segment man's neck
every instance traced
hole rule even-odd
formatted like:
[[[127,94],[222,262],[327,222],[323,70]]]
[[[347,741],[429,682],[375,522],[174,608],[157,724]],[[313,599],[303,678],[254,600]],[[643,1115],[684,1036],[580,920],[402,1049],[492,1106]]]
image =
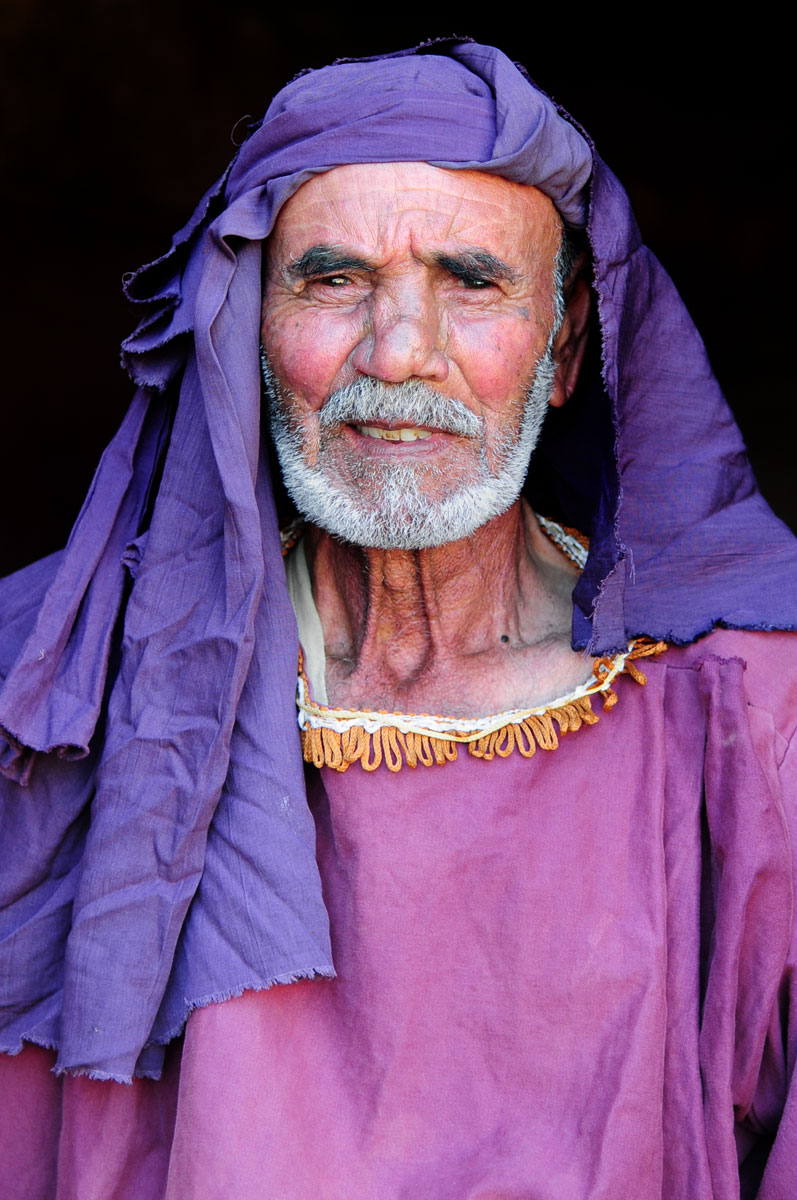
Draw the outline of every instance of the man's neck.
[[[422,551],[378,550],[339,542],[314,526],[309,527],[306,545],[314,596],[325,635],[327,695],[332,706],[473,716],[543,703],[572,689],[590,674],[583,658],[570,650],[571,594],[578,571],[546,537],[525,502],[521,501],[465,539]]]

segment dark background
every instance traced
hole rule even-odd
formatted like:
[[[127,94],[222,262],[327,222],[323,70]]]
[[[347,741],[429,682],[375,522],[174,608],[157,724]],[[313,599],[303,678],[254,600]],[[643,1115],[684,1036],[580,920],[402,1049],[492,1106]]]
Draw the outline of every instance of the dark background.
[[[792,370],[793,184],[785,166],[791,134],[788,47],[760,5],[745,25],[696,28],[690,10],[643,8],[650,33],[611,13],[583,19],[570,9],[528,10],[526,21],[445,5],[342,9],[314,4],[274,7],[233,0],[223,5],[178,0],[85,0],[77,5],[31,0],[3,0],[0,17],[2,263],[2,437],[0,574],[63,545],[100,455],[126,408],[132,388],[118,366],[118,343],[137,320],[119,292],[121,274],[159,255],[233,153],[232,130],[244,114],[261,115],[273,93],[302,67],[322,65],[338,56],[373,54],[456,32],[499,45],[584,124],[631,194],[644,236],[673,276],[707,342],[712,360],[745,435],[763,491],[776,511],[797,529],[797,509],[792,466],[795,429]]]

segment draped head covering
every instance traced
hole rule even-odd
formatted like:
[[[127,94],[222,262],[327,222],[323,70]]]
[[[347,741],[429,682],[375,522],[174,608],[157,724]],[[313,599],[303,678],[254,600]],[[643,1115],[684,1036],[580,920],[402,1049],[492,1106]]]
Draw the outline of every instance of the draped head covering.
[[[305,797],[295,706],[297,634],[282,567],[275,506],[260,426],[259,336],[262,246],[282,205],[309,176],[352,162],[412,161],[491,172],[542,189],[569,225],[588,234],[602,355],[561,414],[552,414],[532,462],[528,487],[537,504],[591,536],[591,554],[574,595],[574,645],[607,654],[641,633],[685,643],[719,623],[746,628],[795,628],[796,543],[758,495],[741,439],[711,373],[701,342],[668,277],[641,241],[624,193],[579,128],[498,50],[465,41],[450,41],[303,74],[283,89],[162,258],[134,273],[125,286],[142,319],[123,345],[123,361],[138,389],[121,429],[105,453],[65,551],[6,580],[0,593],[4,623],[0,646],[4,848],[7,859],[0,944],[4,1024],[0,1047],[15,1053],[25,1041],[59,1048],[58,1069],[118,1080],[159,1073],[163,1045],[180,1032],[190,1009],[256,988],[334,973]]]

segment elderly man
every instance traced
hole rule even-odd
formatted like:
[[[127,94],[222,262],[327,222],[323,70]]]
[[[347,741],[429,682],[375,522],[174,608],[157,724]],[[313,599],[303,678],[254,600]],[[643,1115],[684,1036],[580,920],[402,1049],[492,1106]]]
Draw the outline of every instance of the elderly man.
[[[270,242],[263,314],[263,336],[277,450],[284,479],[297,508],[313,524],[306,539],[321,626],[316,644],[324,657],[315,676],[315,699],[345,709],[443,713],[462,718],[529,707],[570,692],[592,674],[582,655],[571,649],[572,591],[578,570],[549,540],[519,495],[548,404],[561,405],[574,386],[584,347],[590,296],[583,276],[573,286],[567,308],[556,271],[562,224],[551,201],[537,190],[475,172],[453,172],[420,163],[344,166],[312,179],[284,206]]]
[[[663,271],[642,245],[622,191],[575,126],[495,49],[453,41],[303,75],[282,92],[165,256],[127,284],[145,314],[124,355],[140,392],[103,462],[66,552],[5,582],[0,721],[6,731],[4,1002],[4,1195],[335,1198],[670,1197],[792,1196],[797,1171],[791,921],[795,706],[789,679],[797,571],[794,541],[761,501],[698,337]],[[260,437],[261,377],[270,415],[271,443]]]

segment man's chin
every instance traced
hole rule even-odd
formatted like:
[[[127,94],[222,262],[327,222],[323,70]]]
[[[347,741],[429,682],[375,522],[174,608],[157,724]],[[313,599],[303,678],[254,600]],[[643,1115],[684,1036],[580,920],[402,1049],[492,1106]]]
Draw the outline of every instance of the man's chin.
[[[411,465],[375,461],[372,443],[369,454],[353,449],[334,422],[369,421],[373,396],[359,394],[373,392],[376,385],[365,379],[354,397],[344,388],[324,405],[334,428],[321,431],[312,467],[304,460],[306,431],[290,420],[290,398],[283,395],[265,360],[263,364],[272,434],[287,491],[306,520],[347,542],[369,548],[413,550],[430,549],[466,538],[511,507],[520,494],[549,403],[554,373],[550,343],[537,366],[527,393],[519,430],[503,430],[503,440],[488,447],[483,428],[465,427],[474,414],[459,413],[463,425],[448,430],[457,435],[440,462],[436,454]],[[426,389],[408,396],[402,385],[402,403],[420,404],[418,411],[405,407],[400,418],[412,425],[443,429],[451,417],[451,401]],[[473,439],[481,434],[481,450],[475,455]],[[366,409],[351,408],[355,401]],[[440,403],[442,411],[428,407]]]
[[[397,484],[389,494],[381,494],[368,505],[363,504],[361,494],[352,495],[322,479],[296,481],[286,477],[286,486],[299,512],[310,522],[343,541],[366,548],[415,551],[434,548],[469,537],[479,528],[511,507],[519,495],[519,488],[508,488],[488,482],[461,489],[441,499],[432,499]]]
[[[494,473],[486,465],[484,453],[478,457],[455,446],[446,457],[445,470],[435,463],[382,463],[351,454],[341,438],[320,444],[318,457],[312,466],[305,461],[301,436],[291,433],[278,408],[272,415],[272,431],[285,485],[298,511],[313,524],[345,542],[364,547],[385,550],[427,550],[467,538],[492,519],[507,511],[520,495],[539,425],[539,405],[536,415],[528,404],[520,434],[509,447],[497,447],[492,451],[497,465]]]

